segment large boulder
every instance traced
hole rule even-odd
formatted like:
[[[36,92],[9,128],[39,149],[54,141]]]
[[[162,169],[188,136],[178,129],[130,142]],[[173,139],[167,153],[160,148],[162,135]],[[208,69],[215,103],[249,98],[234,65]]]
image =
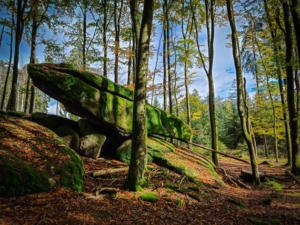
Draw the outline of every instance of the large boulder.
[[[54,186],[61,187],[70,188],[74,190],[81,191],[83,187],[83,176],[84,172],[82,160],[75,151],[68,147],[66,143],[61,140],[58,136],[48,129],[30,121],[23,119],[0,114],[0,177],[0,196],[9,197],[35,193],[46,192],[50,191]]]
[[[85,71],[79,70],[68,64],[32,64],[28,66],[28,72],[35,85],[44,92],[53,98],[61,102],[69,112],[76,115],[87,119],[103,127],[103,126],[112,130],[116,130],[125,135],[129,136],[132,132],[133,96],[132,91],[120,85],[114,83],[104,77]],[[180,139],[188,142],[192,137],[192,131],[190,127],[180,119],[147,104],[146,108],[147,112],[147,128],[148,134],[153,134]]]

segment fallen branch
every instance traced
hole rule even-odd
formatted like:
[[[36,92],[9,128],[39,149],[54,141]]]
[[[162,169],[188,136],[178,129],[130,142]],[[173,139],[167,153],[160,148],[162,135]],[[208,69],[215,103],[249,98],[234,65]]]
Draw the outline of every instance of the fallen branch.
[[[125,167],[121,168],[107,169],[101,170],[97,170],[93,171],[93,177],[108,175],[116,173],[128,171],[128,167]]]
[[[213,149],[197,144],[196,144],[192,142],[188,142],[188,144],[189,144],[205,149],[209,151],[214,152],[216,153],[224,156],[230,158],[243,162],[249,164],[249,162],[245,160],[238,158],[229,155]]]
[[[300,180],[294,175],[290,172],[286,170],[285,173],[285,175],[289,177],[289,178],[293,180],[297,183],[300,184]]]
[[[43,222],[44,222],[46,214],[46,212],[44,212],[43,218],[36,224],[38,225]]]
[[[232,180],[232,176],[228,175],[224,169],[219,167],[217,168],[220,169],[224,174],[227,179],[228,177],[228,179],[231,183],[235,185],[236,188],[238,186],[237,183]]]
[[[237,184],[242,187],[247,189],[251,189],[251,186],[249,186],[244,183],[238,179],[237,179],[230,175],[226,173],[226,171],[222,168],[219,167],[218,169],[220,169],[230,181],[236,185]]]

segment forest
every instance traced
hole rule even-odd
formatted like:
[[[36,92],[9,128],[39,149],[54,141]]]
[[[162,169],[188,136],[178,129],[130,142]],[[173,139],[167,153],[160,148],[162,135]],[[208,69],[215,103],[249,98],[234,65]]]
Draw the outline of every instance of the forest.
[[[262,181],[258,164],[264,160],[270,160],[284,165],[288,175],[295,183],[299,183],[300,167],[298,118],[300,95],[299,69],[300,61],[300,4],[298,0],[206,0],[202,1],[192,0],[76,0],[5,0],[0,2],[0,108],[2,112],[22,112],[29,115],[36,112],[47,113],[53,99],[34,85],[27,69],[27,64],[37,64],[41,63],[58,64],[62,63],[71,64],[80,70],[98,74],[133,91],[134,96],[132,140],[132,149],[128,175],[125,181],[125,189],[132,191],[140,191],[145,182],[147,158],[147,132],[145,128],[146,118],[146,103],[184,121],[192,130],[192,139],[185,142],[171,138],[165,140],[204,155],[211,160],[215,167],[227,167],[218,152],[241,159],[248,160],[251,179],[250,186],[260,185]],[[227,28],[226,46],[232,53],[224,58],[232,58],[233,66],[230,80],[232,84],[226,97],[217,95],[215,75],[215,59],[217,54],[216,29]],[[76,121],[80,119],[77,115],[70,113],[64,105],[58,101],[55,105],[56,115]],[[199,78],[206,80],[208,94],[200,96]],[[253,89],[248,88],[248,82],[255,84]]]

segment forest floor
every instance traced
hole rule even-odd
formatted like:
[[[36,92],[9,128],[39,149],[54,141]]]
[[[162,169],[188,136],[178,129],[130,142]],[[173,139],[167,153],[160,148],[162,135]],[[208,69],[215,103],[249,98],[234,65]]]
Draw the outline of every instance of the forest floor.
[[[98,160],[82,157],[85,169],[84,184],[84,190],[80,193],[65,189],[56,188],[49,193],[33,194],[20,197],[0,198],[0,224],[26,225],[59,224],[79,225],[86,224],[207,224],[300,224],[300,185],[285,175],[285,171],[290,168],[285,167],[283,162],[277,163],[272,159],[260,159],[260,163],[266,160],[269,164],[259,163],[259,171],[267,174],[267,180],[257,187],[248,182],[244,182],[252,189],[245,189],[232,183],[225,177],[223,172],[219,169],[216,170],[225,182],[222,186],[211,183],[205,181],[205,177],[197,184],[188,180],[187,177],[153,164],[149,167],[145,175],[149,186],[142,192],[135,193],[122,190],[127,173],[126,171],[98,177],[93,176],[93,171],[109,169],[125,168],[129,165],[118,161],[99,158]],[[238,178],[242,170],[250,170],[250,165],[231,159],[221,157],[218,165],[234,178]],[[157,198],[155,202],[143,201],[141,196],[149,192],[156,194]],[[197,162],[190,161],[189,167],[197,169]],[[38,138],[47,138],[45,135]]]

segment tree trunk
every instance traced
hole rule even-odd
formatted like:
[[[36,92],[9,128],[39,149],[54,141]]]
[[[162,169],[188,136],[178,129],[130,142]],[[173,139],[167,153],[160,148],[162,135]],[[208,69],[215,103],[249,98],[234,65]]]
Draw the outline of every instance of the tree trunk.
[[[119,63],[119,59],[120,35],[120,22],[123,6],[123,0],[120,1],[120,6],[119,8],[117,2],[119,1],[115,0],[114,1],[114,17],[115,35],[115,57],[114,74],[114,78],[115,76],[114,82],[117,83],[118,83],[118,73]],[[119,13],[116,11],[118,11],[118,7],[119,9]]]
[[[12,12],[12,27],[10,33],[10,43],[9,60],[7,69],[7,73],[5,78],[5,82],[4,84],[2,97],[1,102],[1,109],[4,110],[6,108],[5,105],[6,89],[7,91],[8,80],[10,73],[12,61],[13,42],[13,33],[14,29],[13,28],[15,24],[14,23],[14,15]]]
[[[166,11],[165,15],[166,21],[166,26],[167,46],[167,65],[168,83],[168,88],[169,106],[169,113],[172,114],[173,114],[173,110],[172,93],[172,77],[171,70],[170,53],[170,36],[169,13],[169,7],[166,2]],[[167,0],[166,1],[167,3]]]
[[[134,52],[134,56],[132,60],[133,71],[132,78],[133,83],[135,82],[136,78],[137,68],[137,64],[138,46],[139,39],[138,34],[139,30],[138,25],[137,14],[136,16],[138,9],[138,2],[135,0],[130,0],[130,10],[132,25],[132,39],[133,43],[132,48],[132,52]]]
[[[246,106],[245,97],[243,97],[244,92],[242,70],[241,63],[241,59],[239,55],[239,49],[238,44],[237,33],[234,16],[232,1],[230,0],[226,0],[227,4],[227,9],[228,17],[232,33],[231,32],[232,44],[233,55],[235,66],[236,71],[237,93],[237,101],[239,116],[240,118],[243,135],[247,144],[249,152],[251,164],[253,180],[255,184],[260,184],[260,181],[258,167],[255,156],[255,152],[252,140],[251,131],[249,125],[249,119],[245,107]]]
[[[136,191],[140,190],[145,183],[144,174],[144,169],[146,165],[147,161],[147,149],[146,140],[147,136],[146,121],[146,88],[148,67],[149,53],[150,38],[152,25],[153,11],[154,4],[153,0],[144,0],[144,8],[141,25],[139,43],[138,49],[136,82],[135,83],[134,101],[133,118],[132,148],[130,164],[127,178],[125,184],[125,188],[131,191]],[[135,0],[131,1],[135,4]],[[135,19],[135,13],[133,13],[134,17]]]
[[[103,75],[104,77],[108,77],[107,70],[107,60],[108,62],[107,53],[107,41],[106,37],[107,29],[107,0],[102,0],[103,14],[103,35],[102,39],[103,43],[104,59],[103,70]]]
[[[84,9],[82,10],[83,16],[83,38],[82,51],[82,55],[83,69],[86,70],[86,51],[87,35],[87,8],[86,3],[82,3],[84,4]]]
[[[293,68],[292,64],[293,56],[293,45],[292,30],[290,20],[289,6],[286,1],[282,1],[282,5],[284,14],[285,32],[286,53],[286,57],[285,59],[286,63],[287,91],[287,97],[289,116],[289,120],[291,132],[292,155],[292,173],[295,175],[300,175],[300,158],[299,154],[298,135],[298,119],[297,112],[295,108],[294,84]]]
[[[36,41],[38,25],[37,24],[37,17],[36,13],[33,14],[32,23],[31,40],[31,45],[30,60],[30,64],[35,64],[36,60]],[[24,112],[27,113],[28,111],[28,110],[29,92],[33,90],[30,87],[30,79],[29,75],[27,79],[26,89],[25,104],[24,108]],[[32,113],[31,111],[30,113]],[[30,88],[30,91],[29,90]]]
[[[22,0],[18,0],[17,3],[17,17],[15,35],[15,42],[13,70],[12,86],[10,95],[7,107],[7,110],[14,111],[18,110],[17,109],[18,80],[18,73],[19,53],[19,48],[22,37],[24,25],[24,17],[23,19],[24,10],[26,6],[27,0],[25,0],[22,8]]]
[[[264,133],[263,137],[264,141],[264,146],[265,156],[268,157],[268,149],[266,136]]]
[[[167,111],[167,64],[166,60],[167,54],[167,46],[166,48],[167,36],[166,31],[167,27],[166,22],[166,18],[164,17],[163,22],[163,38],[164,36],[163,45],[163,107],[164,111]],[[166,14],[167,0],[164,0],[163,7],[164,16],[165,14]]]
[[[275,54],[276,72],[279,85],[280,96],[281,100],[281,106],[283,114],[283,117],[285,129],[285,134],[286,146],[287,156],[288,160],[287,165],[291,165],[291,141],[290,128],[287,116],[286,104],[285,99],[285,94],[282,75],[281,72],[281,68],[279,58],[280,47],[277,43],[277,39],[276,31],[277,27],[274,27],[272,21],[271,16],[270,18],[269,8],[266,0],[264,0],[264,6],[266,14],[267,22],[269,26],[270,27],[273,47]]]
[[[0,35],[0,49],[2,45],[3,34],[4,34],[5,27],[3,24],[2,29]]]

